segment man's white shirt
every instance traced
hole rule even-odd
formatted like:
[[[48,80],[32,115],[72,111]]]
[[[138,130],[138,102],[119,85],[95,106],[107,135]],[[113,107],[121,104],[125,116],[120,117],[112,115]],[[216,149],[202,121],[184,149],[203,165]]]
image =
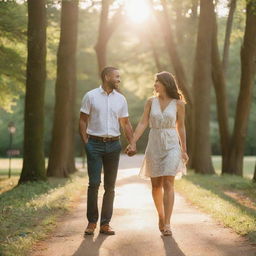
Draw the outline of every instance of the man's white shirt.
[[[108,95],[104,89],[101,86],[88,92],[84,95],[80,111],[81,112],[89,115],[89,119],[87,129],[87,134],[103,137],[114,137],[120,135],[120,131],[119,118],[129,117],[128,111],[128,107],[127,102],[124,96],[115,90],[114,90]]]

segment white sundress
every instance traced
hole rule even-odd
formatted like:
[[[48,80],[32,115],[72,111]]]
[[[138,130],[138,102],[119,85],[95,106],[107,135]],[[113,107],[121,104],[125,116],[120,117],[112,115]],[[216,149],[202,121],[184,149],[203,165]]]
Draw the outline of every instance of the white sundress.
[[[150,129],[147,147],[146,148],[144,160],[139,174],[142,177],[146,178],[150,177],[171,176],[175,176],[180,177],[184,174],[186,174],[186,167],[182,159],[181,154],[181,150],[178,133],[177,134],[176,127],[177,99],[172,99],[163,112],[161,109],[158,97],[154,97],[152,100],[149,122]]]

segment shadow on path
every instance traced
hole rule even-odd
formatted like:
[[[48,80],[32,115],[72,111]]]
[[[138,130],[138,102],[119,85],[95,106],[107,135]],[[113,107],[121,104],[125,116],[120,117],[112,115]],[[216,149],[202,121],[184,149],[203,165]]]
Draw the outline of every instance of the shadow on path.
[[[84,238],[84,239],[77,250],[72,256],[84,256],[82,255],[99,256],[100,254],[100,252],[101,246],[104,241],[107,237],[107,236],[99,234],[95,240],[93,240],[94,236],[88,236]],[[89,249],[89,253],[88,251]]]
[[[161,236],[163,242],[166,255],[167,256],[185,256],[185,255],[179,247],[177,243],[176,242],[173,237],[163,236]]]

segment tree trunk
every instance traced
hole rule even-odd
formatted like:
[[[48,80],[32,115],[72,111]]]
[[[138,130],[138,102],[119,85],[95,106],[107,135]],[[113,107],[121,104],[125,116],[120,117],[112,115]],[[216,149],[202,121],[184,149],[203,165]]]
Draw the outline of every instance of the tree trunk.
[[[141,43],[143,43],[145,39],[149,44],[152,52],[152,56],[154,60],[157,71],[158,72],[160,72],[166,70],[166,69],[162,63],[160,57],[158,53],[156,44],[155,39],[157,35],[157,28],[153,25],[156,25],[152,22],[147,25],[149,26],[143,29],[138,31],[138,36],[142,37],[141,38]]]
[[[23,164],[21,175],[19,180],[19,184],[24,182],[31,181],[42,180],[46,179],[44,152],[44,96],[45,90],[46,68],[46,13],[45,0],[28,0],[28,30],[27,34],[28,40],[27,47],[28,51],[27,64],[27,76],[26,85],[25,108],[25,112],[24,119],[25,123],[24,130],[24,141]]]
[[[153,40],[150,41],[152,51],[153,59],[154,59],[157,70],[159,72],[163,71],[164,69],[159,58],[155,44]]]
[[[199,15],[199,0],[192,0],[191,12],[190,19],[190,27],[189,32],[192,39],[193,37],[193,36],[197,34],[198,23]]]
[[[101,12],[99,29],[98,36],[98,40],[95,46],[96,55],[97,55],[98,67],[99,75],[103,69],[106,65],[106,52],[108,40],[107,36],[108,22],[108,17],[110,2],[112,1],[108,0],[102,0],[102,7]]]
[[[193,111],[192,96],[189,88],[188,83],[187,77],[185,73],[184,68],[178,54],[176,43],[175,43],[172,30],[170,24],[169,16],[168,11],[166,0],[160,0],[163,7],[163,14],[158,17],[162,25],[162,30],[164,34],[165,44],[172,64],[174,68],[174,72],[179,86],[183,93],[188,103],[186,110],[186,123],[187,143],[188,153],[190,157],[189,167],[193,166],[193,148],[194,142],[193,131],[194,127],[193,122]]]
[[[216,15],[213,9],[212,11],[213,23],[212,49],[212,75],[215,91],[217,103],[217,109],[219,128],[220,137],[220,141],[222,157],[222,174],[224,172],[228,157],[228,146],[230,142],[229,128],[228,125],[228,103],[226,89],[226,83],[219,52],[217,37],[217,26]]]
[[[230,0],[230,7],[227,21],[225,37],[223,53],[222,67],[223,67],[224,76],[226,76],[228,66],[229,50],[230,43],[230,39],[232,28],[233,22],[233,18],[236,7],[236,0]]]
[[[76,59],[77,37],[78,9],[78,0],[67,1],[63,0],[62,2],[61,15],[61,30],[60,39],[57,57],[57,78],[56,82],[54,122],[53,127],[52,138],[47,175],[49,176],[62,177],[66,177],[75,171],[75,166],[73,150],[74,146],[74,118],[75,114],[74,112],[75,102],[76,80]]]
[[[101,12],[99,29],[97,42],[95,46],[95,49],[97,57],[98,65],[98,69],[99,75],[104,67],[107,65],[107,45],[110,38],[113,33],[119,24],[120,24],[122,15],[122,6],[118,9],[113,17],[111,22],[109,22],[109,17],[108,19],[109,13],[109,9],[111,2],[111,0],[102,0],[102,7]]]
[[[234,130],[232,136],[230,145],[229,158],[227,169],[225,170],[227,173],[231,173],[242,176],[243,174],[243,161],[245,138],[247,131],[248,121],[250,109],[252,98],[252,90],[255,72],[256,70],[256,16],[254,7],[255,3],[251,1],[249,1],[246,8],[246,22],[244,38],[243,44],[241,48],[241,69],[240,90],[237,103],[236,110]]]
[[[191,16],[193,19],[197,19],[198,17],[198,10],[199,0],[192,0],[191,6],[192,4],[191,9]]]
[[[95,49],[97,57],[98,64],[98,68],[99,76],[101,72],[106,65],[107,61],[106,60],[107,42],[103,40],[101,40],[95,47]]]
[[[212,80],[211,77],[211,53],[213,22],[212,14],[214,6],[212,1],[206,0],[200,0],[200,13],[196,52],[195,63],[194,77],[193,86],[194,97],[195,119],[195,134],[196,142],[194,146],[194,164],[195,172],[200,173],[206,173],[210,174],[214,173],[214,169],[212,164],[211,155],[211,149],[209,132],[210,128],[209,124],[210,122],[210,92]]]
[[[183,92],[186,99],[187,99],[188,103],[192,105],[192,97],[188,87],[188,81],[182,64],[178,54],[176,43],[175,44],[173,33],[170,25],[170,21],[167,7],[166,0],[161,0],[161,1],[163,8],[163,16],[161,20],[162,20],[164,36],[166,47],[168,51],[169,56],[174,68],[176,78],[179,85],[179,86]]]
[[[183,4],[185,2],[178,0],[174,1],[172,1],[173,3],[173,8],[175,12],[176,19],[175,20],[175,28],[176,40],[178,45],[182,45],[184,41],[184,34],[182,30],[182,23],[184,19],[184,18],[182,14]]]
[[[256,182],[256,163],[255,165],[254,171],[253,182]]]

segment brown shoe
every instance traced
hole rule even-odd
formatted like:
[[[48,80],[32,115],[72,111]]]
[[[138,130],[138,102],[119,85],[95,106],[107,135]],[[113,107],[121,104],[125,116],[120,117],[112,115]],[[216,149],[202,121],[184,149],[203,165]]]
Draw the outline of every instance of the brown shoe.
[[[84,233],[84,235],[93,235],[94,233],[95,228],[96,230],[96,223],[88,223],[88,224]]]
[[[115,231],[113,231],[109,225],[110,224],[104,224],[106,225],[102,225],[100,228],[100,233],[107,235],[115,235]]]

